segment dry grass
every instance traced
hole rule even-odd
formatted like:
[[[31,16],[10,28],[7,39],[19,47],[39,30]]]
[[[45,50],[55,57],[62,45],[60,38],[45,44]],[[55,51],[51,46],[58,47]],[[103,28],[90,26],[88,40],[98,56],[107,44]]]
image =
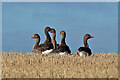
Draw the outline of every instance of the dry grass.
[[[29,53],[19,53],[13,52],[7,53],[9,52],[3,52],[2,55],[2,77],[5,78],[118,78],[118,54],[114,53],[110,54],[93,54],[92,56],[88,57],[81,57],[77,55],[59,55],[53,54],[45,55]]]

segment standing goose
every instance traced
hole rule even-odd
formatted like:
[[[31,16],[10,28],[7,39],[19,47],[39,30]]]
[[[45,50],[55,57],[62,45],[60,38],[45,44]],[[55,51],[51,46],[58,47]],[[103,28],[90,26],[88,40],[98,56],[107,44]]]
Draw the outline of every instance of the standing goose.
[[[46,39],[44,43],[43,43],[45,51],[43,52],[42,53],[42,54],[46,54],[50,53],[53,49],[53,44],[51,42],[51,38],[48,32],[48,31],[52,29],[50,27],[46,27],[45,30]]]
[[[57,53],[57,54],[70,54],[71,53],[71,51],[68,46],[66,45],[65,38],[66,38],[66,34],[65,31],[61,31],[61,32],[59,32],[58,34],[61,34],[62,35],[62,39],[60,45],[58,46],[58,48],[52,51],[51,53]],[[56,47],[56,44],[55,41],[53,41],[54,42],[53,45],[55,44]],[[54,40],[56,40],[54,39]]]
[[[38,34],[34,34],[31,38],[35,38],[36,40],[35,44],[34,44],[32,52],[37,53],[42,53],[40,52],[44,51],[43,44],[39,45],[40,41],[40,36]]]
[[[51,38],[48,32],[48,31],[52,29],[50,27],[46,27],[44,31],[46,36],[46,41],[45,39],[44,44],[46,44],[50,42],[51,42]]]
[[[39,45],[40,40],[40,36],[37,34],[34,35],[30,38],[35,38],[36,40],[36,41],[33,47],[33,52],[41,52],[42,54],[46,54],[50,53],[53,49],[53,44],[51,43],[51,39],[49,33],[48,32],[50,29],[50,27],[46,27],[45,30],[46,39],[44,43]]]
[[[53,48],[54,50],[57,49],[57,43],[55,37],[56,39],[56,33],[55,29],[51,28],[51,30],[49,32],[53,34],[52,39]]]
[[[89,44],[88,46],[87,40],[91,38],[95,38],[89,34],[86,34],[84,37],[84,47],[80,47],[78,50],[77,54],[80,56],[86,55],[84,56],[88,55],[89,57],[92,53],[90,47],[89,49]]]

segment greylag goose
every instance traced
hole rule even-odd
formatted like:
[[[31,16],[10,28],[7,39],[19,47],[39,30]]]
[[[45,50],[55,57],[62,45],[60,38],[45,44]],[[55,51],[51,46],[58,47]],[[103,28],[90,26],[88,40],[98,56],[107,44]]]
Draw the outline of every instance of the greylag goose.
[[[48,31],[52,29],[50,27],[46,27],[45,30],[46,39],[44,43],[42,44],[44,44],[44,48],[45,48],[47,49],[43,52],[42,53],[42,54],[46,54],[50,53],[53,49],[53,44],[51,42],[51,38],[48,32]]]
[[[35,38],[36,40],[35,44],[34,44],[32,52],[37,53],[42,53],[42,51],[46,50],[42,47],[45,46],[43,44],[39,45],[40,41],[40,36],[38,34],[34,34],[31,38]]]
[[[53,49],[57,49],[57,43],[55,37],[56,39],[56,33],[55,29],[51,28],[51,30],[49,32],[53,34],[52,39]]]
[[[35,38],[36,40],[36,41],[33,47],[33,52],[41,52],[42,54],[46,54],[50,53],[53,49],[53,44],[51,43],[51,39],[49,33],[48,32],[50,29],[50,27],[46,27],[45,30],[46,39],[44,43],[39,45],[40,40],[40,36],[38,34],[34,34],[31,38]]]
[[[56,53],[61,55],[61,54],[70,54],[71,53],[71,51],[68,46],[66,45],[65,38],[66,38],[66,34],[65,31],[61,31],[61,32],[59,32],[58,34],[61,34],[62,35],[62,39],[60,45],[58,46],[58,44],[56,43],[56,41],[55,41],[55,30],[54,29],[50,30],[51,34],[53,30],[53,39],[52,40],[53,40],[53,44],[55,46],[55,49],[51,53]],[[56,46],[58,46],[57,49]],[[56,44],[57,44],[57,45]]]
[[[90,56],[92,54],[91,49],[90,49],[88,44],[87,41],[88,39],[93,38],[95,38],[89,34],[86,34],[84,37],[84,47],[80,47],[78,50],[77,54],[80,56],[84,56],[82,55],[88,56],[86,55]]]

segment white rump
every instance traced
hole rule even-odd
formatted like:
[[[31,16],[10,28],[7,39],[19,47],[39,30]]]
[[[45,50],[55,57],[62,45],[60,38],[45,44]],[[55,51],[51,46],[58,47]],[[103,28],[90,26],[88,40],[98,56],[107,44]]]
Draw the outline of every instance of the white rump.
[[[60,52],[59,55],[63,55],[67,53],[65,52]]]
[[[41,53],[43,54],[48,54],[54,50],[52,49],[48,50],[45,51]]]
[[[80,54],[80,56],[86,56],[87,55],[88,57],[88,53],[84,51],[81,51]]]

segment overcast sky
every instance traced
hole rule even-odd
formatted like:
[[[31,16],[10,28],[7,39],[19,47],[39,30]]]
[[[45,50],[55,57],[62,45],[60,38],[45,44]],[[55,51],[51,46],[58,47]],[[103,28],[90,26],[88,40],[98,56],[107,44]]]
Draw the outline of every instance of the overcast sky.
[[[88,41],[89,45],[93,53],[94,52],[99,53],[105,52],[103,53],[108,53],[118,52],[118,3],[116,2],[43,2],[20,2],[12,2],[6,3],[8,2],[3,2],[2,5],[2,30],[3,36],[2,38],[3,42],[2,48],[3,46],[3,51],[10,51],[27,52],[31,52],[33,46],[35,42],[35,40],[30,38],[33,34],[38,33],[41,37],[41,42],[39,43],[43,43],[45,41],[45,37],[44,30],[46,26],[48,26],[52,28],[55,28],[57,33],[63,30],[67,32],[66,42],[69,46],[72,52],[77,52],[77,51],[80,46],[84,46],[83,43],[83,39],[84,35],[88,33],[96,38],[90,39]],[[60,43],[61,39],[61,35],[57,35],[56,37],[57,43]]]

